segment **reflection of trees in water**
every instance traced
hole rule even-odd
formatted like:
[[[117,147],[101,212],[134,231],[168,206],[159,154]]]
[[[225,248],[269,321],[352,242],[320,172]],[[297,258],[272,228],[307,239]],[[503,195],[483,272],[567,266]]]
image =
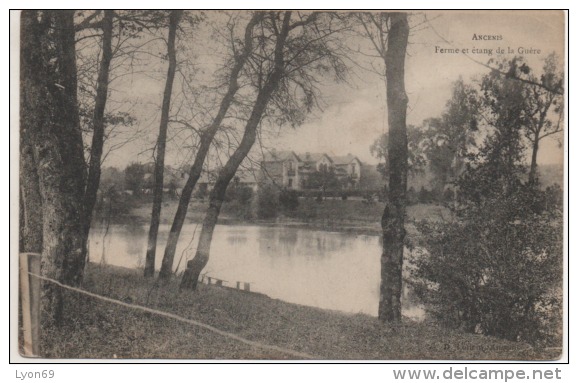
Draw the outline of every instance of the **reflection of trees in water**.
[[[227,235],[227,239],[226,237],[227,242],[231,245],[245,244],[248,240],[247,236],[239,235]]]
[[[329,233],[317,231],[311,232],[303,232],[303,243],[306,244],[308,249],[315,250],[315,252],[309,254],[312,255],[325,256],[334,253],[338,253],[342,251],[350,251],[355,245],[355,237],[344,233]]]
[[[122,233],[119,233],[119,235],[125,237],[126,249],[126,253],[130,255],[144,255],[146,236],[146,232],[144,226],[140,225],[125,225]]]
[[[286,228],[270,228],[259,232],[259,250],[261,256],[301,256],[309,258],[322,258],[341,251],[350,251],[355,245],[356,236],[342,233],[330,233],[318,231],[310,231],[302,229]]]
[[[325,251],[326,244],[326,240],[325,236],[319,237],[320,236],[316,237],[316,244],[317,250],[320,255],[324,255]]]
[[[272,258],[279,257],[291,257],[293,256],[297,241],[297,233],[294,229],[293,232],[284,228],[264,228],[258,232],[259,254],[262,257]]]
[[[298,240],[298,230],[294,229],[284,228],[278,228],[274,230],[277,234],[280,241],[284,242],[289,245],[296,245]]]

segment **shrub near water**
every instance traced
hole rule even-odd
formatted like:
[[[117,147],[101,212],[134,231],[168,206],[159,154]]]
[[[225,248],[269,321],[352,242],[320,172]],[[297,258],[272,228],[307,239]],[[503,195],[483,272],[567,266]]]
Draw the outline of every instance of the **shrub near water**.
[[[535,190],[520,190],[507,198],[490,200],[476,207],[470,207],[464,215],[451,222],[422,222],[418,227],[423,235],[423,245],[426,250],[412,260],[414,267],[414,287],[417,294],[429,307],[432,314],[443,323],[452,327],[461,327],[468,331],[496,336],[511,340],[522,340],[533,342],[552,341],[552,335],[557,335],[560,323],[560,295],[562,272],[562,222],[557,213],[544,210],[545,192]]]
[[[269,184],[263,184],[259,189],[257,195],[257,216],[262,219],[275,218],[277,214],[279,202],[278,196],[278,192],[277,188],[273,185]]]
[[[248,220],[252,219],[251,201],[253,194],[253,190],[248,186],[241,184],[236,177],[226,190],[225,199],[224,212],[239,219]]]
[[[297,191],[284,189],[279,195],[279,202],[282,208],[287,211],[295,211],[299,205],[299,200]]]

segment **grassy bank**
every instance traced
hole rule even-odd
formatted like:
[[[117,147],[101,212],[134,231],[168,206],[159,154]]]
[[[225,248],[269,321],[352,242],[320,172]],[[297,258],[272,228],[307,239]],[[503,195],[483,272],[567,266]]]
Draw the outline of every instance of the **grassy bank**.
[[[108,266],[97,266],[89,264],[83,289],[128,303],[141,305],[205,323],[249,340],[293,350],[311,355],[316,359],[502,359],[511,360],[534,359],[549,359],[557,357],[556,352],[533,349],[528,345],[444,329],[433,323],[419,323],[406,319],[399,325],[381,324],[376,318],[359,314],[354,315],[302,306],[271,299],[263,295],[212,286],[200,285],[198,291],[179,293],[176,279],[163,287],[154,286],[154,281],[143,280],[140,271]],[[43,356],[55,358],[149,358],[224,359],[295,359],[282,352],[265,350],[244,344],[211,331],[175,320],[102,301],[73,292],[66,292],[66,318],[60,327],[48,331],[42,342]]]

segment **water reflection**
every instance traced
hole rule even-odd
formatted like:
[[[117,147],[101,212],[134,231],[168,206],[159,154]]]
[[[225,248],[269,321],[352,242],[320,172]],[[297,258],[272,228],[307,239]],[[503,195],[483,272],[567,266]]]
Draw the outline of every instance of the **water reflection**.
[[[138,256],[142,255],[146,251],[145,242],[142,238],[146,238],[146,231],[143,226],[133,225],[129,225],[121,227],[125,230],[126,240],[126,252],[131,255]]]
[[[218,225],[215,230],[210,260],[204,272],[213,277],[227,281],[224,285],[235,286],[237,281],[251,282],[251,289],[285,301],[312,306],[349,312],[377,315],[379,291],[380,257],[381,249],[379,237],[284,227],[240,226]],[[92,231],[90,243],[90,255],[93,262],[101,261],[104,252],[107,263],[127,267],[143,267],[148,226],[134,226],[111,225],[103,243],[104,229],[96,229]],[[175,264],[182,270],[187,260],[194,256],[200,230],[195,224],[184,226],[175,257]],[[160,225],[157,253],[157,270],[160,266],[169,226]]]

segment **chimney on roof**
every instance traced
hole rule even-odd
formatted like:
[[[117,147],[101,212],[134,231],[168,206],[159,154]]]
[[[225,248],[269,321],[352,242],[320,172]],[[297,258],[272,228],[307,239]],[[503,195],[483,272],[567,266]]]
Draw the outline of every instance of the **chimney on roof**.
[[[310,152],[306,152],[306,158],[310,158]]]

